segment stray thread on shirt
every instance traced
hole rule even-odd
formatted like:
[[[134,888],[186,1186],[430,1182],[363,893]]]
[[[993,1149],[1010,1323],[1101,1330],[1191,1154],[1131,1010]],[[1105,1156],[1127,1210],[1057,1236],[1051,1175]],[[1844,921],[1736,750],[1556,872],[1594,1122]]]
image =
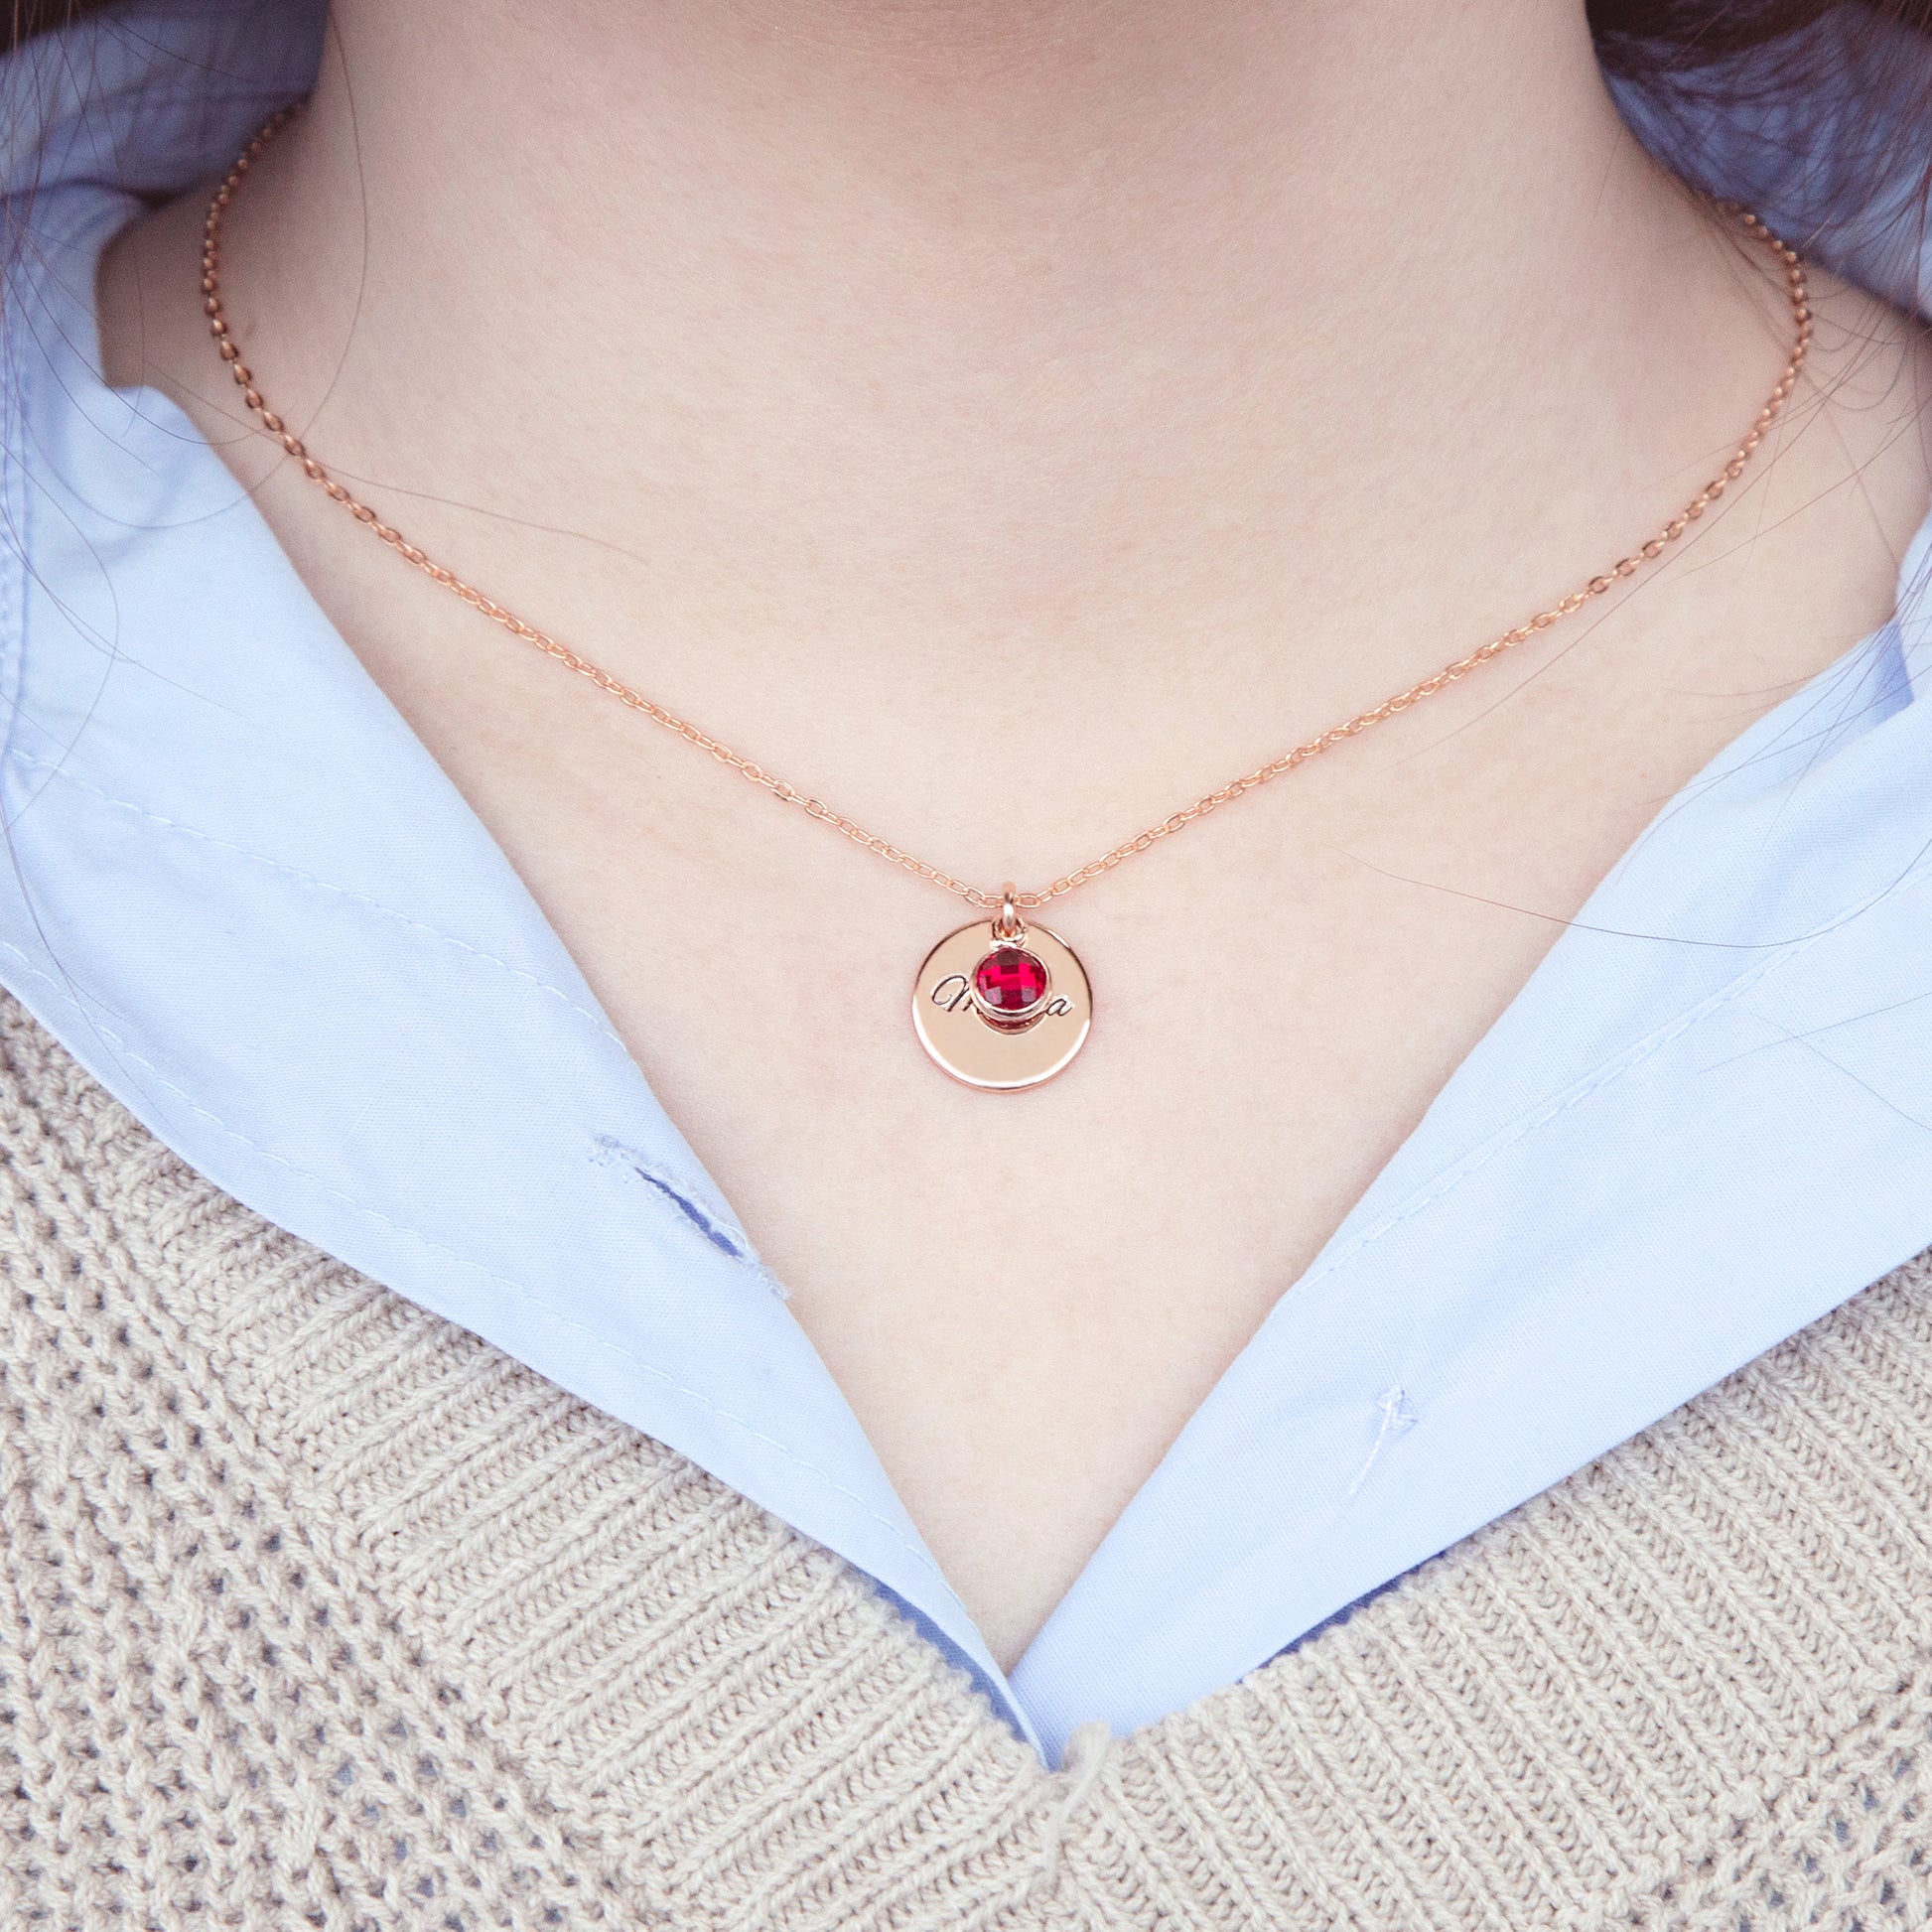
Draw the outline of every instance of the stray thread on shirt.
[[[1398,1384],[1385,1391],[1376,1401],[1381,1415],[1381,1422],[1367,1458],[1349,1486],[1348,1494],[1354,1495],[1364,1483],[1387,1442],[1393,1437],[1405,1433],[1416,1424],[1419,1418],[1404,1389]]]

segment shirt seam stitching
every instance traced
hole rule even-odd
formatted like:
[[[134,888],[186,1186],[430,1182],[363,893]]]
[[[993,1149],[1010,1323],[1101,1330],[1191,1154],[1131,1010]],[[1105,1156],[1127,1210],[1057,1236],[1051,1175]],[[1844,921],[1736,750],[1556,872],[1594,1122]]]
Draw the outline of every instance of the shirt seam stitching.
[[[150,809],[75,775],[60,762],[15,750],[10,756],[13,763],[27,769],[43,771],[106,803],[216,850],[237,856],[320,892],[331,894],[370,910],[406,928],[441,941],[459,951],[492,965],[552,997],[594,1028],[600,1036],[622,1049],[624,1044],[603,1018],[542,977],[369,896],[302,870]]]
[[[1921,883],[1932,869],[1932,859],[1911,866],[1878,893],[1813,932],[1790,941],[1631,1048],[1576,1083],[1568,1092],[1521,1116],[1479,1150],[1422,1188],[1371,1228],[1365,1229],[1346,1249],[1311,1271],[1296,1286],[1303,1289],[1326,1278],[1358,1258],[1367,1249],[1440,1202],[1499,1157],[1660,1053],[1691,1030],[1747,994],[1766,977],[1866,910],[1884,897]]]
[[[0,535],[0,585],[4,585],[7,630],[5,639],[5,727],[0,739],[0,759],[12,755],[21,713],[20,700],[25,678],[28,558],[32,551],[30,520],[32,505],[25,485],[26,462],[17,445],[25,440],[24,386],[17,377],[18,333],[14,305],[0,300],[0,500],[4,501],[7,527]]]

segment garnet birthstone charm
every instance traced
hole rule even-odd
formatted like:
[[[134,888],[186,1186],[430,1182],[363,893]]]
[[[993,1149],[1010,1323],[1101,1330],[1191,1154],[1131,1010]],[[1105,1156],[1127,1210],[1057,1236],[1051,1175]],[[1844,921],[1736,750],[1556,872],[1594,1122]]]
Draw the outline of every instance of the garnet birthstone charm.
[[[1049,981],[1046,968],[1036,955],[1015,944],[998,945],[979,960],[973,975],[972,996],[985,1018],[1008,1030],[1032,1025],[1048,998]]]
[[[920,970],[913,994],[913,1025],[923,1047],[939,1066],[962,1082],[983,1090],[1014,1091],[1036,1085],[1060,1071],[1080,1049],[1091,1025],[1091,995],[1080,961],[1053,932],[1022,921],[1009,884],[998,916],[956,930],[936,946]]]

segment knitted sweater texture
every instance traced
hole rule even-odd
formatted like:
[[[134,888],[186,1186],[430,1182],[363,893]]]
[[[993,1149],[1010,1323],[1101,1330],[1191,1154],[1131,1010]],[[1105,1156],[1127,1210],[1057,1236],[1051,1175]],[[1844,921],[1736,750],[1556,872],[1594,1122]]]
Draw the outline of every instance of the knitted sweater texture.
[[[1049,1775],[952,1668],[844,1565],[676,1455],[254,1216],[173,1158],[10,1002],[0,1027],[0,1927],[62,1932],[296,1928],[1878,1928],[1932,1917],[1932,1268],[1916,1263],[1239,1685],[1123,1741],[1080,1735],[1063,1771]]]

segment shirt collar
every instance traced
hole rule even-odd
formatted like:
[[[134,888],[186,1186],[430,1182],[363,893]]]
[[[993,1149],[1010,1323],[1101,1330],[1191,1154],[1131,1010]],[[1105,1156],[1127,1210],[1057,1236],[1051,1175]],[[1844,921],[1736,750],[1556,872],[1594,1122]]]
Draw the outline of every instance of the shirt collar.
[[[207,175],[315,69],[320,11],[259,1],[125,9],[16,58],[0,73],[10,213],[32,236],[9,293],[0,609],[10,865],[0,872],[0,978],[162,1141],[255,1210],[674,1448],[879,1580],[1047,1751],[1091,1716],[1126,1729],[1230,1681],[1335,1610],[1609,1448],[1932,1241],[1932,1137],[1912,1108],[1932,1086],[1932,1008],[1920,963],[1932,822],[1932,709],[1913,701],[1927,629],[1923,537],[1908,562],[1897,621],[1732,745],[1641,838],[1180,1437],[1007,1684],[899,1504],[861,1430],[721,1196],[658,1105],[502,854],[315,606],[247,498],[188,420],[157,394],[108,392],[97,375],[90,294],[97,249],[145,193]]]

